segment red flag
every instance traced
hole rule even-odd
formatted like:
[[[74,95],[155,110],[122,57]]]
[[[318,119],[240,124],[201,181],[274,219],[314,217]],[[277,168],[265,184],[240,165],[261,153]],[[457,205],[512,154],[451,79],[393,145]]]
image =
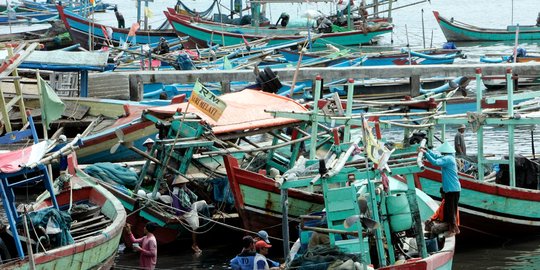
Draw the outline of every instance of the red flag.
[[[135,36],[136,31],[139,29],[140,25],[136,22],[134,23],[133,23],[129,31],[128,36]]]
[[[101,29],[106,40],[107,39],[108,41],[109,37],[108,34],[104,26],[102,25],[101,24]]]
[[[250,47],[250,45],[246,39],[245,39],[243,35],[242,34],[242,38],[246,46],[246,47]]]

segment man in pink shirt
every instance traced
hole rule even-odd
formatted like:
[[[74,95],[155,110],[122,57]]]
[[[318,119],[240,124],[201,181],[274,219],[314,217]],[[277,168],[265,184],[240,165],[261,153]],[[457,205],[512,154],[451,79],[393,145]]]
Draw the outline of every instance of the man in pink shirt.
[[[133,235],[131,231],[131,225],[126,223],[126,231],[132,241],[134,250],[140,252],[139,268],[147,270],[154,270],[156,265],[157,259],[157,242],[155,237],[153,233],[158,226],[155,222],[148,222],[145,226],[144,230],[145,236],[136,239]]]

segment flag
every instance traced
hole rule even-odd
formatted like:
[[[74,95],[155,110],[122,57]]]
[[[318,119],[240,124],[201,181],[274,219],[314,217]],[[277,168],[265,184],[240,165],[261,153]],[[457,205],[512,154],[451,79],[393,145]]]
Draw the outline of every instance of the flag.
[[[133,23],[129,31],[128,36],[135,36],[136,31],[138,30],[140,26],[139,23],[135,22],[136,23]]]
[[[44,156],[47,152],[49,145],[49,141],[43,141],[39,143],[32,145],[29,147],[0,154],[0,172],[5,173],[14,173],[19,171],[25,167],[32,164],[40,161]]]
[[[370,127],[365,119],[363,122],[363,127],[362,127],[365,131],[366,136],[364,144],[368,158],[374,163],[377,164],[379,169],[381,170],[385,168],[390,171],[388,165],[387,167],[387,162],[392,154],[396,149],[389,150],[382,141],[376,140],[372,133]]]
[[[153,13],[151,9],[149,7],[145,7],[144,11],[145,17],[150,18],[154,17],[153,16]]]
[[[227,56],[224,56],[223,65],[223,69],[226,70],[230,70],[232,69],[232,65],[230,61]]]
[[[41,104],[42,121],[45,126],[49,129],[50,123],[60,118],[65,109],[65,104],[61,100],[56,94],[54,90],[48,83],[39,76],[38,76]]]
[[[192,94],[189,100],[189,103],[196,107],[202,112],[214,120],[214,121],[218,121],[221,116],[227,105],[224,101],[220,99],[197,80],[193,89]]]

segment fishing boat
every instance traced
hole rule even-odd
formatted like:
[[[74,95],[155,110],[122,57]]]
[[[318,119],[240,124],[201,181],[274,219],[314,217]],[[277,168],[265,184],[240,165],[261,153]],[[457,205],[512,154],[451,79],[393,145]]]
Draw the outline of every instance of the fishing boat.
[[[112,43],[114,46],[118,46],[122,42],[129,42],[141,44],[157,44],[162,36],[164,38],[169,42],[173,42],[179,38],[173,30],[139,30],[137,25],[137,29],[124,29],[103,25],[98,23],[90,22],[88,19],[68,10],[58,4],[57,7],[60,17],[71,35],[75,43],[80,43],[84,48],[89,49],[89,40],[92,40],[92,49],[99,48],[104,44]],[[134,34],[129,34],[131,30]],[[88,39],[90,35],[93,39]]]
[[[308,29],[290,28],[274,29],[258,27],[208,24],[200,22],[193,22],[183,17],[172,14],[168,12],[164,12],[172,27],[177,32],[179,36],[188,36],[201,46],[207,46],[209,41],[213,44],[228,45],[240,44],[254,40],[270,37],[269,45],[279,42],[296,39],[310,35]],[[369,28],[359,29],[355,29],[339,32],[325,33],[321,33],[321,37],[312,45],[316,46],[323,46],[328,43],[349,46],[361,44],[371,43],[375,37],[392,31],[392,26],[386,23],[378,23]]]
[[[463,58],[464,56],[460,50],[456,50],[438,49],[418,51],[411,50],[409,55],[409,50],[403,49],[405,50],[394,52],[386,52],[362,54],[353,53],[353,52],[344,53],[348,58],[363,56],[367,57],[366,58],[361,65],[366,66],[395,65],[418,65],[441,64],[452,64],[456,58]],[[278,51],[287,61],[298,61],[300,52],[296,51],[282,49]],[[304,53],[302,56],[302,61],[322,57],[317,54]]]
[[[32,120],[29,120],[32,132],[22,131],[21,136],[33,134],[34,144],[28,147],[0,154],[2,162],[0,176],[2,180],[2,200],[9,224],[8,233],[2,233],[2,269],[54,269],[60,265],[66,269],[108,269],[112,267],[126,220],[126,212],[117,198],[87,177],[81,176],[77,164],[76,156],[74,154],[67,157],[66,171],[57,179],[57,191],[49,179],[52,175],[45,165],[52,160],[68,154],[78,140],[75,140],[59,150],[49,153],[49,147],[54,147],[54,141],[43,141],[38,144]],[[35,202],[29,205],[21,205],[20,212],[15,206],[15,197],[12,188],[43,180],[42,183],[47,191],[38,197]],[[15,133],[5,135],[10,142]],[[7,138],[3,136],[0,141],[5,142]],[[12,250],[7,246],[14,246]]]
[[[506,86],[506,79],[504,75],[500,76],[483,76],[482,80],[485,86],[489,89],[499,89]],[[540,85],[540,77],[536,76],[520,76],[516,74],[514,78],[516,83],[515,88],[533,86]],[[480,57],[480,62],[485,63],[509,63],[513,62],[514,56],[512,55],[485,55]],[[527,54],[526,50],[522,48],[517,48],[516,53],[516,63],[540,62],[540,55],[531,54]]]
[[[280,131],[297,125],[299,120],[274,118],[264,111],[265,109],[288,108],[298,111],[306,110],[301,105],[290,99],[261,91],[245,90],[239,92],[219,96],[228,105],[219,120],[214,120],[203,111],[186,102],[167,106],[148,108],[143,115],[146,122],[159,127],[159,139],[155,138],[152,150],[145,152],[133,148],[133,144],[127,141],[121,131],[117,132],[117,144],[111,148],[112,154],[120,146],[131,149],[147,159],[140,171],[136,185],[129,186],[120,184],[101,183],[121,200],[128,212],[132,212],[127,221],[141,232],[147,221],[154,221],[160,225],[155,235],[159,243],[168,243],[177,239],[177,235],[188,232],[184,219],[178,216],[177,211],[168,203],[158,201],[156,195],[164,185],[172,185],[164,179],[167,172],[185,176],[198,191],[203,191],[197,195],[216,206],[216,210],[223,210],[217,206],[228,204],[226,195],[218,199],[216,194],[226,194],[226,173],[221,161],[215,156],[229,153],[240,159],[246,154],[253,158],[245,164],[259,164],[264,157],[253,154],[257,152],[270,151],[273,140],[275,145],[277,140],[260,138],[272,135],[281,137]],[[206,190],[214,190],[213,195],[203,194]],[[215,219],[223,219],[223,215],[220,211]],[[142,189],[147,196],[143,197],[139,196]],[[187,112],[186,117],[178,112]],[[269,159],[268,163],[279,163]],[[284,163],[285,156],[279,162]],[[156,169],[149,170],[150,165]],[[153,182],[147,179],[158,179]],[[289,148],[288,144],[281,147]]]
[[[540,27],[532,25],[519,25],[519,27],[514,25],[509,26],[505,29],[499,29],[483,28],[467,24],[453,19],[454,18],[449,19],[440,15],[438,11],[433,11],[434,15],[442,30],[448,42],[449,41],[512,41],[516,40],[516,33],[519,33],[519,40],[540,40]]]
[[[0,17],[0,24],[4,24],[27,23],[38,22],[42,23],[53,19],[59,15],[57,13],[47,12],[40,12],[35,11],[31,12],[23,12],[9,13],[5,15],[1,14]]]
[[[470,157],[461,159],[470,169],[462,169],[459,178],[462,189],[459,202],[460,218],[461,222],[460,227],[468,236],[480,235],[499,238],[506,238],[535,235],[540,232],[540,213],[539,209],[540,195],[536,173],[539,168],[537,160],[519,156],[514,150],[514,130],[520,125],[537,125],[539,121],[536,107],[526,111],[526,107],[510,106],[514,101],[531,99],[539,94],[535,92],[528,92],[517,94],[513,93],[512,71],[508,70],[506,75],[508,94],[501,99],[482,99],[481,86],[482,76],[480,71],[476,74],[477,88],[477,108],[475,113],[468,113],[472,117],[468,119],[462,115],[441,117],[435,121],[439,124],[470,124],[477,136],[478,151],[476,157]],[[489,142],[483,140],[484,128],[499,124],[504,126],[508,133],[508,158],[496,157],[489,158],[485,156],[484,149]],[[426,163],[426,170],[416,175],[417,186],[436,200],[440,200],[439,188],[441,184],[441,168]],[[480,122],[475,116],[486,117]],[[498,165],[500,170],[494,169],[493,165]],[[489,107],[490,114],[485,113]]]
[[[404,146],[390,150],[373,136],[370,125],[365,118],[352,115],[352,91],[347,100],[347,111],[342,115],[319,113],[316,106],[311,112],[271,111],[273,116],[312,121],[312,133],[316,135],[318,123],[344,125],[344,138],[336,134],[331,140],[332,146],[324,155],[318,156],[316,136],[311,136],[309,158],[299,160],[288,170],[283,173],[274,174],[272,178],[256,175],[239,168],[229,156],[225,158],[231,186],[238,198],[239,213],[246,225],[267,225],[263,229],[271,228],[275,231],[281,229],[287,269],[321,267],[321,262],[315,263],[309,260],[310,255],[301,256],[306,253],[317,255],[316,249],[308,249],[308,243],[313,232],[328,235],[329,241],[327,248],[332,249],[332,254],[348,254],[359,267],[378,269],[451,269],[455,243],[455,237],[442,238],[431,236],[425,238],[423,224],[437,209],[438,205],[424,193],[414,187],[414,174],[423,170],[422,156],[415,156],[418,145]],[[289,250],[289,228],[293,226],[292,220],[298,213],[297,207],[309,210],[301,216],[299,240]],[[409,243],[416,251],[414,255],[401,250],[402,243]],[[317,78],[315,97],[319,95],[322,83],[321,78]],[[311,215],[309,209],[314,209],[319,212]],[[328,257],[328,265],[336,261]],[[400,183],[399,179],[405,179],[407,184]],[[359,203],[362,199],[365,203],[363,208]],[[407,211],[396,210],[403,206]],[[376,116],[367,114],[366,119]],[[314,221],[319,224],[324,226],[315,226]],[[353,130],[352,126],[361,126]],[[380,115],[388,115],[382,111]]]

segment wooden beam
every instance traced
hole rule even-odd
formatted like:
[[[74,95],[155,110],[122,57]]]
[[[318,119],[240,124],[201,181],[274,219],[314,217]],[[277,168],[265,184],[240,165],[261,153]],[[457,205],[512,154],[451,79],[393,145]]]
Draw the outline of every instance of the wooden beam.
[[[326,81],[347,78],[394,78],[398,77],[407,78],[414,76],[421,76],[422,78],[437,77],[441,77],[474,76],[477,68],[480,68],[484,76],[506,74],[506,68],[512,68],[513,72],[521,76],[526,75],[540,75],[540,63],[534,62],[526,63],[476,64],[428,65],[402,66],[367,66],[343,68],[322,67],[306,68],[300,68],[297,76],[297,80],[311,80],[321,73]],[[193,83],[198,80],[205,82],[220,81],[220,82],[243,81],[255,81],[255,76],[252,70],[223,70],[219,72],[212,70],[189,70],[187,71],[148,71],[118,72],[117,74],[129,77],[130,88],[133,92],[138,90],[138,83],[143,83],[161,82],[166,84],[179,83]],[[279,79],[283,81],[292,81],[295,69],[293,68],[274,69],[278,74]]]

